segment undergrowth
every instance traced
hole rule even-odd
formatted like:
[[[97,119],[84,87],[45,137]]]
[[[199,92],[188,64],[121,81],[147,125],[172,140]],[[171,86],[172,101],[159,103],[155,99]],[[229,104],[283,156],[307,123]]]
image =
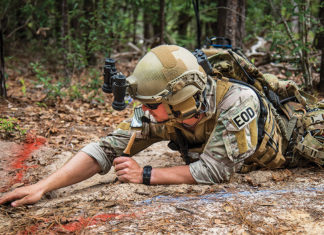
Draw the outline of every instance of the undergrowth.
[[[58,98],[66,97],[71,100],[79,99],[87,102],[91,102],[95,101],[101,103],[105,102],[102,94],[101,87],[103,82],[100,76],[100,71],[93,68],[88,70],[87,76],[78,79],[77,83],[71,83],[70,79],[65,78],[61,78],[57,79],[47,71],[43,65],[37,62],[35,63],[29,63],[36,77],[36,81],[34,83],[35,87],[43,89],[46,94],[46,100],[54,100]]]
[[[5,137],[21,137],[25,136],[27,131],[19,126],[18,120],[16,118],[10,117],[3,117],[5,118],[0,118],[0,134],[4,136]]]

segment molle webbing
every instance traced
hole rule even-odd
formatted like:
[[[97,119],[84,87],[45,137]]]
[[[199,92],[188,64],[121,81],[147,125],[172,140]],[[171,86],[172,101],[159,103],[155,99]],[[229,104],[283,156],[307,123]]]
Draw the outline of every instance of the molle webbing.
[[[305,136],[305,137],[303,141],[296,144],[295,151],[296,151],[300,152],[303,156],[307,158],[311,161],[316,163],[319,165],[324,165],[324,144],[320,142],[309,133]]]
[[[294,149],[294,156],[299,154],[311,161],[319,165],[324,165],[324,109],[318,108],[317,110],[309,112],[303,115],[302,119],[302,127],[300,127],[299,136],[297,139],[297,142]],[[304,133],[304,137],[301,135]]]
[[[257,128],[256,127],[256,122],[250,124],[250,131],[254,133],[251,136],[251,140],[254,147],[257,142],[257,149],[253,155],[246,159],[245,163],[242,168],[241,172],[247,172],[257,167],[263,167],[272,169],[282,166],[285,161],[285,159],[282,154],[282,139],[277,122],[275,116],[272,111],[270,106],[264,98],[262,98],[256,89],[250,85],[245,83],[246,82],[238,81],[233,79],[229,79],[230,82],[237,83],[248,87],[252,89],[256,94],[259,100],[260,106],[260,114],[257,125],[259,127]],[[223,80],[217,80],[216,103],[222,100],[228,89],[226,91],[220,91],[220,94],[217,93],[228,82]],[[239,145],[239,152],[242,153],[246,152],[247,144],[244,140],[246,137],[244,132],[241,131],[236,134],[236,138],[240,140]],[[257,129],[257,138],[255,134]],[[218,98],[217,95],[222,96]]]
[[[245,173],[260,167],[269,169],[273,169],[281,167],[285,163],[285,159],[282,154],[282,140],[281,133],[279,133],[279,128],[277,124],[274,116],[272,112],[269,104],[267,104],[268,113],[266,121],[264,128],[264,135],[262,140],[259,146],[253,155],[249,157],[245,160],[245,163],[241,169],[241,173]]]

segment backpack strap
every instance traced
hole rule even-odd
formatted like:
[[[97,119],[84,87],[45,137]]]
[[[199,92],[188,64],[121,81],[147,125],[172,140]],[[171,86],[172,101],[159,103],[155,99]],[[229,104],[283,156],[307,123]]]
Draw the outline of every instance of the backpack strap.
[[[223,99],[225,95],[228,91],[229,89],[233,84],[233,83],[228,81],[230,80],[226,78],[221,78],[223,79],[217,79],[216,82],[217,86],[216,87],[216,107],[218,110],[218,106],[219,104]]]

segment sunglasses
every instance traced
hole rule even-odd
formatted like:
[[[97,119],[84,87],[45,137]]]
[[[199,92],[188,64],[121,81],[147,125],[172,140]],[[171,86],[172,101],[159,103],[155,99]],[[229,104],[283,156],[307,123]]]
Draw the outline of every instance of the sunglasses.
[[[160,104],[163,104],[161,103],[154,103],[152,104],[142,104],[145,106],[149,109],[154,110],[158,108]]]

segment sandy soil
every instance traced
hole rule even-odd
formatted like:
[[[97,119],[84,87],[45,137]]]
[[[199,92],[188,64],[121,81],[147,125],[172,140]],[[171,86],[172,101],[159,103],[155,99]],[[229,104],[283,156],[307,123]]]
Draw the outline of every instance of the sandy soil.
[[[245,175],[235,174],[229,183],[214,185],[186,185],[164,186],[150,186],[130,184],[122,184],[115,181],[116,177],[113,169],[106,175],[97,175],[90,179],[78,184],[55,191],[46,195],[39,203],[21,208],[13,208],[9,206],[0,206],[0,234],[62,234],[105,234],[109,233],[126,234],[144,233],[211,234],[324,234],[324,169],[310,168],[270,171],[256,171]],[[62,166],[65,162],[73,156],[72,151],[58,152],[46,146],[33,146],[20,145],[10,142],[0,142],[0,174],[1,178],[0,187],[0,195],[17,187],[35,182]],[[179,154],[167,149],[165,141],[154,145],[134,157],[143,166],[149,164],[155,167],[173,166],[184,164]],[[30,148],[34,151],[24,152],[24,148]],[[29,156],[22,159],[21,153]]]

